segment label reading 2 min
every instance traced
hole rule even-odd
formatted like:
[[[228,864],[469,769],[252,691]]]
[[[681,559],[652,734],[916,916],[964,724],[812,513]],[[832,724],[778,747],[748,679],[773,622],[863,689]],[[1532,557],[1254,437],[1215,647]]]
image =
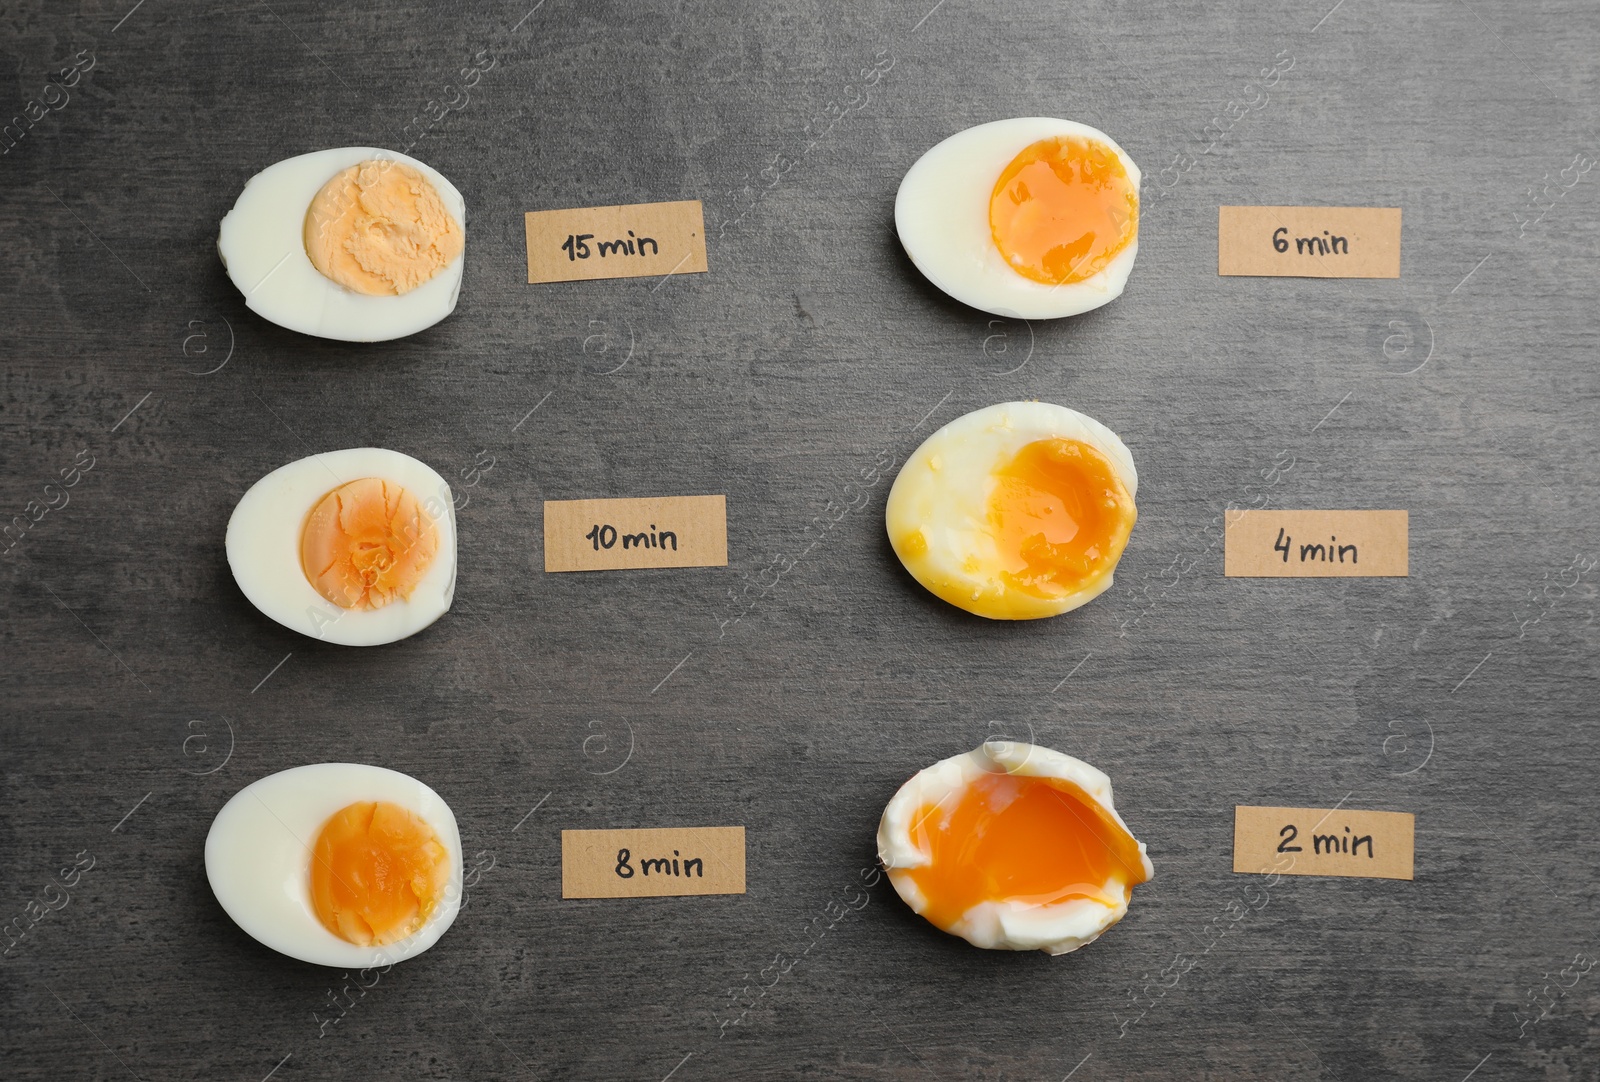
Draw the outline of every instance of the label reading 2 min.
[[[1234,872],[1257,873],[1272,870],[1279,874],[1400,879],[1411,880],[1414,874],[1415,820],[1411,813],[1349,809],[1321,809],[1241,806],[1235,807]]]
[[[725,566],[727,562],[726,500],[722,495],[651,498],[550,501],[545,502],[545,570],[555,572],[660,567]]]

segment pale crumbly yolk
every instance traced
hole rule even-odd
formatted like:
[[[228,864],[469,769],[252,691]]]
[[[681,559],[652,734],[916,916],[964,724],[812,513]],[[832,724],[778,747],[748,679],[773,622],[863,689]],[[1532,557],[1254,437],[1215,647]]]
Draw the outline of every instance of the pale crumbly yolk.
[[[317,917],[327,929],[347,941],[363,946],[391,944],[419,930],[441,901],[450,872],[449,854],[428,822],[396,804],[388,802],[358,802],[341,809],[326,822],[315,843],[311,871],[311,894]]]
[[[392,161],[369,160],[341,171],[326,183],[309,206],[304,225],[304,242],[309,259],[320,273],[350,290],[369,295],[403,295],[428,281],[461,254],[465,246],[462,228],[444,205],[432,183],[414,167]]]
[[[1127,903],[1133,886],[1147,879],[1137,842],[1104,807],[1073,783],[1062,779],[995,773],[977,778],[960,791],[953,807],[932,804],[919,808],[911,829],[911,842],[932,858],[929,864],[904,871],[915,883],[926,903],[921,915],[948,931],[973,907],[985,901],[1016,901],[1043,906],[1084,898],[1114,908]]]
[[[435,558],[439,541],[435,525],[410,491],[397,484],[376,478],[364,478],[343,485],[324,496],[308,516],[302,535],[301,557],[303,569],[314,588],[326,599],[344,608],[378,609],[398,599],[407,600]]]
[[[1009,587],[1037,598],[1061,598],[1085,589],[1115,568],[1137,516],[1134,502],[1111,462],[1096,447],[1078,440],[1053,438],[1026,443],[1011,461],[995,471],[997,483],[989,499],[987,519],[1000,553],[1000,579]]]
[[[1137,234],[1138,192],[1115,150],[1101,143],[1077,136],[1046,138],[1025,148],[1003,169],[991,195],[989,218],[992,236],[1007,264],[1027,278],[1048,285],[1065,285],[1083,281],[1104,270]]]

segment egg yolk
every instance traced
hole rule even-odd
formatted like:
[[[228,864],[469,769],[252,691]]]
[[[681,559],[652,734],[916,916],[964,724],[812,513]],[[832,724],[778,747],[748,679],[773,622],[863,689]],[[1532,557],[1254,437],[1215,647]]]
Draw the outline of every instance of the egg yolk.
[[[401,295],[425,283],[461,255],[464,248],[463,228],[448,211],[433,184],[417,169],[399,162],[370,160],[343,170],[327,182],[310,203],[304,223],[304,242],[308,257],[319,272],[333,281],[356,292],[371,295]]]
[[[931,863],[904,871],[918,887],[926,904],[920,913],[942,929],[952,929],[971,908],[986,901],[1017,901],[1041,907],[1081,898],[1115,908],[1127,903],[1133,886],[1147,879],[1136,840],[1100,804],[1073,783],[1060,779],[998,773],[981,776],[958,793],[953,806],[927,805],[919,809],[911,827],[912,842],[931,857]]]
[[[1002,171],[991,196],[989,219],[992,236],[1007,264],[1023,276],[1048,285],[1065,285],[1083,281],[1103,271],[1137,234],[1138,192],[1115,150],[1103,144],[1079,136],[1047,138],[1025,148]]]
[[[1000,576],[1006,585],[1036,598],[1057,598],[1083,590],[1111,571],[1119,560],[1137,516],[1134,502],[1109,459],[1095,447],[1079,440],[1052,438],[1029,443],[995,473],[996,485],[988,502],[988,522],[996,541],[1002,566]]]
[[[316,914],[324,926],[344,940],[363,946],[390,944],[408,936],[420,929],[441,901],[450,872],[448,853],[431,827],[421,818],[392,802],[358,802],[341,809],[328,820],[315,842],[311,873],[311,894]]]
[[[301,557],[303,569],[312,585],[326,599],[346,609],[378,609],[398,599],[408,599],[435,558],[439,542],[436,527],[410,491],[397,484],[376,478],[364,478],[343,485],[324,496],[308,516],[302,535]]]

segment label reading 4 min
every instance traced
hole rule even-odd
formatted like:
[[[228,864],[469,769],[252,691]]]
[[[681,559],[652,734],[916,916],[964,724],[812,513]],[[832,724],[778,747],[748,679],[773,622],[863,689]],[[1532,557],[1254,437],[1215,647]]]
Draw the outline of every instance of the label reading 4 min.
[[[1229,577],[1403,577],[1408,575],[1408,512],[1393,510],[1329,511],[1299,511],[1250,510],[1231,514],[1225,529],[1225,574]]]

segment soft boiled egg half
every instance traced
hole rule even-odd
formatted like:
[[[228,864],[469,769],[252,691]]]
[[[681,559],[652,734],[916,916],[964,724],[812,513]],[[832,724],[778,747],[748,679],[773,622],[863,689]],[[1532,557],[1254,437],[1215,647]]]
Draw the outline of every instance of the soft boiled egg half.
[[[1150,879],[1154,872],[1143,843],[1137,841],[1114,808],[1110,781],[1104,773],[1073,757],[1031,744],[991,740],[973,751],[941,761],[919,772],[903,785],[885,807],[877,835],[878,855],[901,899],[937,927],[986,949],[1039,950],[1057,956],[1092,942],[1127,913],[1134,886]]]
[[[307,962],[350,969],[384,966],[431,948],[456,919],[462,901],[462,848],[455,817],[439,793],[407,774],[369,765],[326,763],[298,767],[265,777],[243,788],[218,812],[205,843],[206,877],[222,907],[245,932],[273,950]]]
[[[904,463],[890,491],[885,514],[889,541],[905,567],[919,583],[944,601],[991,619],[1028,619],[1053,616],[1082,606],[1108,589],[1136,518],[1137,476],[1131,454],[1115,433],[1090,417],[1066,407],[1040,402],[1014,402],[995,405],[959,417],[930,436]]]
[[[1107,134],[1086,125],[1054,118],[1016,118],[979,125],[952,135],[925,153],[904,176],[895,203],[896,231],[910,259],[931,282],[958,301],[997,315],[1031,320],[1080,315],[1120,296],[1136,258],[1141,174],[1134,162]]]
[[[262,478],[244,494],[229,521],[225,540],[228,563],[241,590],[263,614],[302,634],[343,645],[368,646],[394,642],[428,627],[451,607],[455,582],[457,542],[451,489],[445,480],[429,466],[403,453],[376,447],[325,452],[288,464]]]
[[[221,225],[217,249],[229,276],[253,311],[287,329],[331,339],[366,342],[389,340],[421,331],[451,314],[457,302],[463,271],[465,204],[462,195],[442,174],[410,156],[376,148],[346,147],[305,154],[276,163],[251,178]]]

